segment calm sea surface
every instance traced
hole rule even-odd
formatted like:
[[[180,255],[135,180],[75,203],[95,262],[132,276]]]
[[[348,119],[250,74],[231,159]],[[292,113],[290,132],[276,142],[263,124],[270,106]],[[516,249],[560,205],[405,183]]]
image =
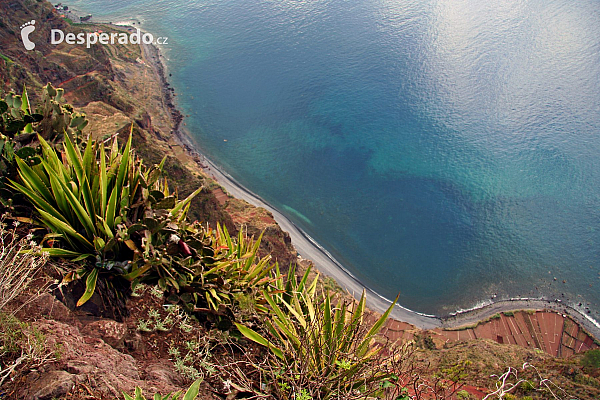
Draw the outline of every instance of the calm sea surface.
[[[600,305],[600,2],[588,0],[573,2],[564,0],[484,2],[480,1],[256,0],[155,1],[79,0],[68,4],[102,19],[115,22],[135,19],[156,36],[169,36],[169,44],[163,49],[187,124],[203,151],[244,185],[279,209],[320,243],[365,284],[389,298],[401,292],[400,304],[420,312],[445,313],[470,307],[493,296],[544,296],[589,304],[597,320]]]

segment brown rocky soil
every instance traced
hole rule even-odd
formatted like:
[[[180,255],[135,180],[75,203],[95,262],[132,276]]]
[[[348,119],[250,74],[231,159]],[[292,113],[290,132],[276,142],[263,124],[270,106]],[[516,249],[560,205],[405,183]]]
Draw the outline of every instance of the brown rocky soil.
[[[119,323],[112,320],[94,320],[87,316],[72,312],[50,294],[45,294],[21,311],[18,315],[22,320],[32,320],[26,316],[35,317],[31,324],[44,335],[49,350],[55,350],[59,353],[58,360],[22,376],[5,386],[4,390],[9,398],[20,399],[89,398],[120,398],[124,390],[129,392],[137,385],[149,391],[171,392],[182,387],[183,382],[162,359],[150,357],[136,360],[128,351],[137,349],[144,343],[138,333],[129,331],[126,323]]]
[[[147,289],[140,297],[132,297],[127,305],[131,315],[121,323],[108,319],[94,317],[82,311],[72,311],[50,294],[46,293],[20,310],[16,315],[20,320],[28,322],[43,335],[47,351],[55,353],[54,360],[33,371],[22,371],[3,387],[5,398],[41,400],[62,399],[112,399],[123,398],[122,392],[132,393],[137,385],[150,397],[157,393],[165,394],[187,388],[195,378],[177,371],[174,365],[174,357],[169,349],[175,348],[184,353],[188,341],[195,340],[199,342],[216,333],[207,329],[210,324],[186,319],[186,330],[181,329],[182,315],[167,312],[163,306],[163,299]],[[231,347],[225,348],[217,342],[211,348],[211,357],[209,362],[218,365],[233,357],[244,358],[260,350],[241,339],[242,348],[232,341]],[[223,383],[225,379],[219,371],[212,377],[206,376],[201,388],[202,399],[217,399],[226,397],[232,390],[224,390]],[[165,331],[155,329],[149,324],[150,332],[138,330],[139,322],[154,319],[166,320],[171,317],[173,323],[166,322]]]
[[[264,350],[245,340],[229,336],[228,332],[216,331],[208,316],[200,316],[200,322],[164,306],[162,294],[146,286],[127,301],[128,316],[121,322],[94,316],[82,310],[72,311],[48,292],[25,306],[16,314],[20,320],[28,322],[43,335],[43,343],[54,358],[38,368],[18,370],[2,389],[6,399],[122,399],[122,392],[132,393],[137,385],[147,394],[164,393],[186,388],[198,376],[191,376],[190,371],[178,369],[177,359],[183,359],[191,342],[196,342],[192,356],[186,365],[193,366],[204,379],[201,388],[201,399],[229,399],[244,398],[244,384],[257,384],[253,369],[248,367],[247,360],[257,361],[264,358]],[[561,358],[554,357],[537,348],[531,349],[515,344],[500,344],[492,340],[470,338],[468,334],[459,339],[460,333],[469,331],[443,332],[421,331],[407,324],[396,321],[388,321],[382,333],[390,340],[413,341],[416,348],[402,373],[419,374],[422,383],[433,384],[440,381],[448,385],[455,385],[448,377],[458,368],[462,371],[456,393],[447,399],[459,399],[467,393],[474,399],[482,399],[496,385],[492,374],[498,375],[513,367],[521,376],[534,382],[547,379],[565,389],[577,399],[594,399],[600,397],[600,371],[582,368],[581,356],[566,354]],[[483,332],[502,322],[510,327],[512,315],[505,315],[471,329]],[[37,285],[28,294],[18,299],[15,307],[32,296],[50,278],[36,279]],[[515,313],[515,318],[543,319],[555,313]],[[561,321],[566,328],[563,341],[577,333],[567,318]],[[328,280],[322,280],[321,291],[340,290]],[[309,266],[309,261],[299,259],[301,273]],[[55,267],[69,267],[48,265],[45,272],[55,275]],[[251,310],[237,310],[236,315],[252,315]],[[239,383],[239,375],[234,371],[241,371],[248,379]],[[370,311],[366,319],[372,322],[378,316]],[[538,368],[520,369],[525,362]],[[444,334],[457,335],[456,340],[445,338]],[[156,321],[163,321],[163,327],[159,328]],[[556,325],[547,323],[539,326],[551,327]],[[147,329],[142,329],[142,322],[146,323]],[[335,296],[346,296],[338,291]],[[540,330],[538,336],[548,331]]]

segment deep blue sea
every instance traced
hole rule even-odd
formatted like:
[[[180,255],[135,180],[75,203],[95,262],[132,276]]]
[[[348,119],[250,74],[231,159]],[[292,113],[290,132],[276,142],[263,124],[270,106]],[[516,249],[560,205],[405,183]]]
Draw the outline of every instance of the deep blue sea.
[[[392,299],[399,291],[401,304],[416,311],[442,314],[473,306],[494,296],[545,296],[590,306],[596,320],[600,309],[600,22],[600,2],[591,0],[478,1],[390,0],[217,0],[189,1],[78,0],[67,3],[100,19],[116,22],[132,19],[157,36],[169,36],[169,44],[163,48],[179,106],[188,117],[185,122],[203,152],[241,183],[281,211],[321,244],[366,285]]]

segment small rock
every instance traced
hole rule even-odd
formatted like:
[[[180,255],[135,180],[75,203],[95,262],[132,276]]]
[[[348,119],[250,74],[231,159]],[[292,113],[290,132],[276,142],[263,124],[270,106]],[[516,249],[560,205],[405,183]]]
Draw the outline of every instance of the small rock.
[[[29,387],[29,394],[28,398],[35,400],[48,400],[66,395],[71,389],[74,386],[75,376],[65,371],[51,371],[51,372],[44,374],[38,379],[31,383]]]
[[[154,383],[163,383],[169,385],[176,385],[181,382],[180,375],[175,372],[170,366],[170,362],[167,360],[163,360],[162,362],[148,365],[145,370],[147,379]]]
[[[94,369],[94,367],[85,362],[79,361],[71,361],[67,363],[67,365],[66,370],[70,373],[78,375],[87,374],[91,373]]]
[[[124,340],[127,333],[127,328],[125,324],[117,322],[113,320],[98,320],[86,325],[82,330],[82,332],[92,337],[99,338],[112,347],[116,349],[122,349],[124,346]]]
[[[143,344],[142,340],[142,336],[137,332],[134,332],[136,333],[132,335],[128,335],[129,337],[124,339],[124,347],[130,351],[135,351],[142,350]]]
[[[68,323],[77,326],[78,322],[69,309],[53,295],[49,293],[44,293],[25,307],[26,312],[37,313],[47,318],[62,322]]]

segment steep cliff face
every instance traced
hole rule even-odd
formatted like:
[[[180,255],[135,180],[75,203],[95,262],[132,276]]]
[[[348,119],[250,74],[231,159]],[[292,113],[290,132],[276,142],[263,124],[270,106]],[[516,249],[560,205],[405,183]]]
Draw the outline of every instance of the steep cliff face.
[[[40,88],[48,82],[65,89],[65,97],[68,102],[86,113],[91,123],[85,133],[100,137],[118,132],[127,133],[134,124],[134,142],[138,153],[150,163],[157,163],[166,156],[166,171],[172,186],[177,188],[181,196],[186,196],[201,185],[206,189],[194,200],[189,217],[215,225],[218,221],[227,226],[233,233],[243,228],[256,237],[266,229],[262,247],[263,254],[272,253],[284,268],[297,258],[289,238],[272,219],[268,223],[255,217],[257,210],[241,201],[227,197],[227,201],[218,201],[215,196],[221,190],[215,182],[203,175],[196,161],[178,139],[182,117],[173,104],[172,91],[165,79],[156,49],[149,47],[143,49],[137,45],[92,45],[89,49],[84,45],[50,44],[51,29],[61,29],[65,34],[93,33],[99,30],[118,33],[127,32],[126,28],[88,25],[72,25],[66,22],[51,4],[45,1],[21,0],[0,0],[0,47],[0,91],[7,92],[13,90],[19,93],[26,84],[34,103]],[[22,24],[36,20],[30,39],[35,43],[35,49],[27,51],[20,36]],[[234,220],[226,208],[236,209]]]
[[[219,221],[233,232],[243,229],[255,237],[264,231],[262,254],[271,253],[284,269],[297,258],[289,237],[276,223],[268,212],[231,197],[214,181],[202,173],[201,161],[190,152],[177,136],[182,117],[173,106],[170,88],[161,75],[161,67],[153,61],[159,58],[152,48],[116,45],[86,47],[48,44],[51,29],[60,29],[67,33],[92,32],[100,28],[92,25],[71,25],[64,21],[49,2],[29,0],[0,0],[0,92],[20,91],[25,83],[33,99],[46,82],[65,88],[67,100],[88,115],[90,123],[86,133],[98,138],[119,132],[125,137],[133,124],[135,150],[149,163],[157,163],[166,156],[165,169],[172,185],[183,197],[202,185],[204,189],[191,206],[190,217],[214,225]],[[117,398],[121,389],[130,391],[135,385],[165,393],[185,386],[170,364],[166,337],[157,332],[140,334],[135,327],[148,305],[147,298],[134,304],[134,314],[124,323],[103,320],[93,321],[72,313],[50,296],[35,304],[31,313],[23,313],[23,318],[41,319],[35,324],[52,343],[64,343],[61,363],[32,374],[18,388],[21,398],[52,398],[67,394],[72,398]],[[581,399],[598,397],[597,370],[593,377],[580,368],[577,359],[557,360],[525,346],[508,346],[481,340],[462,342],[475,337],[487,337],[497,341],[516,343],[524,337],[525,327],[511,330],[513,317],[504,315],[486,325],[454,332],[422,332],[407,324],[391,320],[384,329],[390,339],[415,340],[424,347],[417,356],[432,367],[428,371],[432,376],[465,360],[472,363],[467,380],[472,386],[467,388],[474,398],[481,398],[483,393],[477,387],[493,387],[495,381],[489,378],[490,373],[502,373],[505,368],[522,365],[525,361],[536,362],[558,383],[575,387]],[[20,26],[36,19],[36,30],[31,34],[36,43],[35,51],[27,51],[20,39]],[[534,339],[537,334],[551,346],[556,342],[545,336],[550,332],[531,329],[531,348],[542,348]],[[102,30],[117,30],[122,28],[102,26]],[[213,398],[207,388],[204,398]],[[509,327],[494,326],[503,322]],[[519,314],[514,319],[528,316]]]
[[[59,18],[51,4],[44,2],[29,2],[9,0],[1,0],[0,5],[1,12],[0,16],[0,52],[11,61],[4,58],[0,64],[3,88],[5,91],[15,85],[20,86],[25,83],[31,84],[30,80],[56,82],[74,76],[69,71],[55,62],[46,58],[45,55],[50,53],[51,48],[45,39],[50,37],[51,26],[57,29],[66,29],[68,24]],[[35,50],[27,51],[21,41],[21,26],[32,20],[36,21],[34,30],[30,35],[31,39],[36,45]]]
[[[1,89],[8,91],[17,87],[21,89],[24,83],[33,89],[38,88],[48,82],[65,88],[75,106],[81,106],[88,100],[102,100],[125,109],[127,105],[114,98],[110,85],[105,81],[114,79],[114,74],[106,51],[100,46],[95,46],[88,49],[84,46],[69,46],[65,44],[55,45],[50,44],[51,29],[59,29],[66,33],[79,33],[83,30],[64,21],[49,2],[29,1],[0,0],[0,7],[3,11],[0,15],[0,53],[5,56],[0,61],[0,76],[2,83]],[[27,51],[21,39],[21,26],[35,20],[35,30],[28,36],[35,45],[33,50]],[[95,89],[80,93],[88,85]],[[36,90],[32,90],[34,97]]]

